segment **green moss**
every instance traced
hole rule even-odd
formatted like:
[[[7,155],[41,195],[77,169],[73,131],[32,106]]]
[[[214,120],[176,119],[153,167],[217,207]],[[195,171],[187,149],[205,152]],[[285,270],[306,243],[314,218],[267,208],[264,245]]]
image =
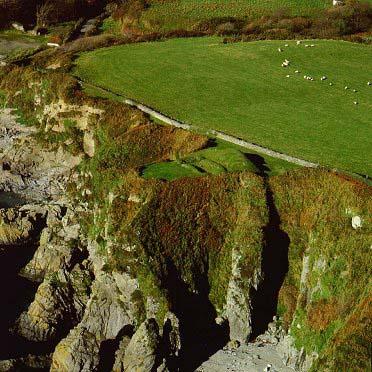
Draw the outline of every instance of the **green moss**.
[[[159,325],[163,324],[165,316],[169,309],[169,305],[166,296],[165,292],[160,288],[158,280],[154,274],[144,266],[142,266],[137,273],[137,276],[139,283],[141,291],[143,294],[143,299],[146,299],[148,297],[152,297],[158,305],[158,307],[156,315],[156,319]]]

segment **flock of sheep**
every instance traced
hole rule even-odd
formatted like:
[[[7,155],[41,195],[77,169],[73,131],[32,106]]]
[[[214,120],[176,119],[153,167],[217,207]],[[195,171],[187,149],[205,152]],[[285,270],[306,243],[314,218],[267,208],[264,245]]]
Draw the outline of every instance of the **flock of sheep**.
[[[282,62],[281,66],[285,68],[290,66],[291,62],[287,59],[286,59]],[[304,80],[314,81],[314,79],[312,76],[304,75]],[[327,76],[322,76],[319,80],[324,81],[328,79]],[[315,45],[313,44],[305,44],[305,47],[315,47]],[[278,52],[282,52],[285,50],[279,46],[278,51]],[[302,44],[302,41],[298,40],[297,42],[296,40],[296,45],[298,45]],[[372,86],[372,82],[368,80],[367,84],[368,86]],[[349,90],[349,86],[345,86],[344,90]],[[296,75],[297,74],[301,73],[300,72],[299,70],[295,70]],[[333,86],[333,82],[329,82],[329,86]],[[353,93],[357,93],[357,89],[353,89]],[[354,101],[354,105],[358,105],[358,101]],[[285,76],[290,79],[290,77],[289,73]],[[285,44],[284,47],[289,47],[289,44]]]

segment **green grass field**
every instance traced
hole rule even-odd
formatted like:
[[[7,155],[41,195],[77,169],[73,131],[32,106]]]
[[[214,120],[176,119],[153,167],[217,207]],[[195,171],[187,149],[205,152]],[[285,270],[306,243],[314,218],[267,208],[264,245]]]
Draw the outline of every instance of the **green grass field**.
[[[372,87],[366,84],[372,77],[372,50],[370,46],[339,41],[308,41],[296,46],[296,41],[265,41],[246,43],[222,44],[219,38],[175,39],[162,42],[127,45],[97,50],[82,55],[77,61],[75,73],[85,80],[153,107],[168,115],[206,130],[211,128],[223,131],[281,152],[333,167],[358,173],[372,175],[372,168],[369,158],[371,153]],[[292,63],[287,69],[280,66],[286,57]],[[304,80],[304,75],[311,75],[315,81]],[[324,74],[328,80],[319,80]],[[306,48],[305,44],[316,46]],[[284,50],[280,54],[278,46]]]
[[[148,166],[143,170],[142,175],[145,178],[154,178],[172,180],[183,177],[188,177],[199,176],[205,174],[211,174],[216,175],[228,172],[241,171],[247,170],[255,172],[259,172],[255,165],[249,159],[245,154],[237,149],[220,142],[216,146],[198,151],[182,159],[170,162],[155,163]]]
[[[287,8],[290,13],[294,15],[310,15],[313,11],[326,8],[332,5],[332,0],[311,0],[313,1],[300,0],[204,0],[155,1],[150,1],[150,8],[143,13],[141,20],[144,26],[155,30],[164,31],[168,31],[172,29],[191,29],[197,22],[217,17],[235,17],[239,18],[260,16],[264,14],[271,14],[279,9]]]

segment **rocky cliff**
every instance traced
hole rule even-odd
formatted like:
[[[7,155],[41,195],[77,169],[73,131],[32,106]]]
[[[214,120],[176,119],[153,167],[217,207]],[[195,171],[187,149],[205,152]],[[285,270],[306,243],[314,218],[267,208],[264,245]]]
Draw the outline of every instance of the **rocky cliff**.
[[[141,113],[121,103],[86,97],[70,75],[54,72],[41,72],[31,68],[11,67],[3,77],[0,86],[9,96],[9,104],[18,111],[2,110],[0,117],[0,190],[17,194],[19,201],[0,210],[0,254],[7,270],[1,285],[7,297],[4,305],[7,316],[1,324],[3,340],[8,346],[0,356],[0,370],[21,370],[30,367],[55,371],[192,371],[231,339],[233,345],[244,344],[269,330],[263,338],[280,352],[287,364],[298,370],[364,370],[368,362],[370,335],[370,212],[371,188],[326,170],[302,170],[273,178],[247,172],[181,179],[171,182],[142,179],[139,172],[145,164],[173,159],[209,145],[206,137],[153,123]],[[358,228],[351,226],[355,215],[362,221]]]

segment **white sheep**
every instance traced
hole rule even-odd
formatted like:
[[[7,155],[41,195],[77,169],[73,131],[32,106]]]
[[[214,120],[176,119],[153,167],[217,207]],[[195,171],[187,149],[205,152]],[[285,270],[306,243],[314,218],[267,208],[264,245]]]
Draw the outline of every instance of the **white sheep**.
[[[329,83],[330,86],[334,85],[332,84],[334,83]]]
[[[286,44],[285,43],[285,47],[288,47],[290,45]]]
[[[291,77],[289,76],[291,75],[286,75],[287,78]]]
[[[322,76],[321,79],[321,81],[323,81],[327,79],[327,77],[326,76]]]
[[[300,73],[300,71],[299,70],[295,70],[295,73]]]
[[[280,52],[284,51],[280,48],[278,48],[278,51]]]
[[[354,105],[358,105],[358,102],[356,101],[354,101]]]
[[[358,91],[355,89],[353,89],[353,92],[356,93]]]
[[[368,81],[370,82],[367,82],[367,85],[370,86],[372,85],[372,82]]]
[[[348,86],[344,86],[346,87],[343,89],[348,90],[349,89]]]
[[[302,44],[301,43],[301,40],[299,40],[295,43],[298,45]]]

